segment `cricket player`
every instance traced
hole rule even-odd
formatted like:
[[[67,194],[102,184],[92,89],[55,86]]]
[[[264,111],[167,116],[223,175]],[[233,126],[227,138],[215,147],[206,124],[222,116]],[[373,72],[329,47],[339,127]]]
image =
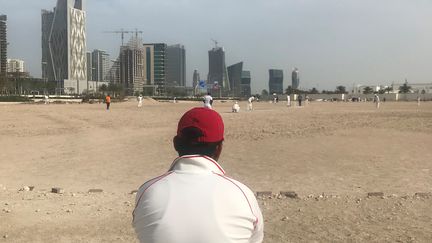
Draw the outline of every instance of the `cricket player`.
[[[232,108],[232,112],[237,113],[239,112],[240,108],[240,106],[239,106],[237,101],[236,101]]]
[[[111,101],[111,98],[109,94],[105,97],[106,109],[107,110],[109,110]]]
[[[378,95],[376,93],[374,96],[374,101],[376,104],[376,108],[379,109],[380,105],[380,99]]]
[[[287,95],[287,106],[290,107],[291,105],[290,95]]]
[[[138,107],[142,107],[143,101],[143,96],[141,95],[139,95],[137,99],[138,101]]]
[[[49,104],[49,97],[50,96],[46,95],[44,97],[44,104]]]
[[[255,99],[254,95],[253,97],[252,95],[248,100],[247,109],[248,111],[252,111],[253,110],[253,106],[252,103]]]
[[[202,107],[191,109],[184,114],[178,123],[177,134],[173,139],[174,147],[180,156],[173,161],[167,172],[144,183],[140,188],[136,196],[136,206],[133,212],[133,227],[141,243],[262,243],[264,225],[262,214],[253,192],[245,185],[225,175],[225,171],[218,162],[222,149],[224,138],[224,126],[222,118],[216,111]]]
[[[211,93],[206,93],[208,94],[203,97],[204,107],[207,108],[212,109],[213,99],[211,95],[209,94]]]

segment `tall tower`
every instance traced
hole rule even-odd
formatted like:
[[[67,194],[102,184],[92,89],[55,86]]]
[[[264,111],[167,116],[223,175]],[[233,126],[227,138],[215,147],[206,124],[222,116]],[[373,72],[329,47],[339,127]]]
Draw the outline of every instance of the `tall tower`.
[[[79,81],[87,81],[87,68],[86,45],[86,14],[83,7],[85,0],[57,0],[57,4],[53,11],[42,10],[42,72],[43,78],[50,80],[62,81],[65,86],[75,86],[80,90],[77,90],[79,94],[85,87],[79,88]],[[66,84],[65,80],[71,81]]]
[[[176,45],[171,45],[166,48],[166,59],[165,63],[166,67],[165,69],[166,75],[165,77],[167,85],[180,86],[186,87],[186,53],[185,49],[183,45],[178,44]]]
[[[200,79],[200,75],[198,71],[198,70],[195,69],[193,75],[193,80],[192,87],[195,88],[196,88],[199,83]]]
[[[217,46],[208,52],[209,56],[209,70],[208,77],[207,81],[210,86],[212,86],[217,82],[220,87],[225,91],[229,91],[230,89],[230,84],[227,73],[227,69],[225,63],[225,52],[223,48],[224,47],[217,47]]]
[[[7,16],[5,15],[0,15],[0,76],[5,76],[7,71],[7,25],[6,20],[7,22]]]
[[[300,71],[296,68],[294,68],[292,74],[292,88],[294,89],[298,89],[300,81],[299,72]]]
[[[167,45],[164,43],[149,43],[143,45],[145,51],[146,61],[145,59],[146,70],[146,74],[147,84],[152,85],[156,85],[158,94],[163,94],[165,90],[166,78],[165,76],[166,54]]]
[[[230,66],[227,68],[228,72],[228,76],[230,81],[230,88],[232,92],[230,93],[235,97],[240,97],[241,95],[241,85],[243,69],[243,62],[240,62]]]
[[[282,94],[283,92],[283,70],[275,69],[270,69],[269,72],[269,93],[271,94],[275,93],[278,94]]]
[[[108,74],[110,67],[110,58],[109,54],[105,51],[96,49],[92,52],[91,57],[91,62],[92,76],[87,78],[92,80],[93,81],[107,81]]]

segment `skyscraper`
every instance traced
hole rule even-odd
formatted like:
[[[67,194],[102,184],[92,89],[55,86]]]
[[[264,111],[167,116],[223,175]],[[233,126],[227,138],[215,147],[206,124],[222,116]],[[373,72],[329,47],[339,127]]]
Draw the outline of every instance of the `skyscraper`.
[[[240,96],[243,97],[250,97],[251,95],[251,78],[250,71],[242,71],[241,86],[241,92]]]
[[[225,91],[229,91],[230,89],[230,84],[227,73],[227,69],[225,63],[225,52],[223,48],[221,47],[216,47],[214,48],[208,52],[209,56],[209,70],[208,77],[207,81],[210,86],[212,86],[217,82],[218,85]]]
[[[298,89],[300,80],[299,74],[299,70],[296,68],[294,68],[292,74],[292,88],[294,89]]]
[[[53,11],[42,10],[42,75],[49,80],[63,81],[64,88],[77,88],[79,93],[86,88],[87,76],[86,38],[86,14],[83,7],[84,0],[57,0],[57,4]],[[82,80],[84,85],[79,86]]]
[[[91,65],[92,73],[91,80],[94,81],[107,81],[107,78],[110,67],[110,58],[109,54],[105,51],[96,49],[92,52],[91,57]]]
[[[23,60],[15,59],[7,59],[7,72],[10,73],[23,73],[24,71],[24,62]]]
[[[143,45],[145,52],[146,77],[148,85],[157,85],[157,92],[163,95],[166,82],[165,75],[165,69],[166,53],[167,45],[164,43],[151,43]]]
[[[195,69],[193,75],[193,80],[192,87],[195,88],[196,88],[199,83],[200,79],[200,75],[198,71],[198,70]]]
[[[231,94],[235,97],[237,97],[241,96],[241,86],[243,67],[243,62],[240,62],[230,66],[227,68],[230,85]]]
[[[269,72],[269,93],[271,94],[275,93],[278,94],[282,94],[283,92],[283,70],[275,69],[270,69]]]
[[[145,49],[142,44],[141,39],[136,38],[131,40],[127,46],[122,46],[120,51],[119,60],[119,81],[125,88],[128,94],[132,95],[136,92],[143,92],[143,87],[145,83],[146,77],[146,69],[145,64],[146,60],[146,53]],[[115,76],[117,72],[114,68],[118,65],[115,62],[113,66],[114,70],[110,73]]]
[[[7,71],[7,21],[7,16],[5,15],[0,15],[0,76],[5,76]]]
[[[166,69],[165,67],[166,77],[165,75],[167,85],[178,86],[186,86],[186,54],[185,49],[183,45],[178,44],[176,45],[171,45],[166,48],[166,62],[165,60]]]

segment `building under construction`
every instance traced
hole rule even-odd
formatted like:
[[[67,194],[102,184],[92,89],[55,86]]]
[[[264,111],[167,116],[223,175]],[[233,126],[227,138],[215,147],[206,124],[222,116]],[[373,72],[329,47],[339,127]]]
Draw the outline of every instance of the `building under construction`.
[[[6,20],[7,22],[7,16],[5,15],[0,15],[0,76],[6,76],[7,68],[7,25]]]
[[[129,95],[136,93],[136,92],[141,93],[146,82],[145,57],[146,57],[144,48],[141,39],[137,37],[133,37],[127,45],[121,46],[118,60],[118,64],[119,72],[118,70],[119,77],[118,81],[123,85]],[[113,70],[114,74],[118,71]]]

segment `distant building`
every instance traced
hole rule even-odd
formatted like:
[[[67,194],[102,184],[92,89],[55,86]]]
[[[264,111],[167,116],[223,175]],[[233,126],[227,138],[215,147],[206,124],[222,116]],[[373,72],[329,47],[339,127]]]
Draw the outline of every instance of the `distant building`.
[[[283,94],[283,70],[275,69],[270,69],[269,72],[269,93],[272,94],[274,93],[279,94]]]
[[[165,66],[166,64],[165,73],[165,79],[167,85],[176,86],[181,86],[186,87],[186,53],[185,49],[183,45],[178,44],[176,45],[171,45],[166,48],[166,55]]]
[[[240,97],[241,95],[241,86],[242,78],[243,66],[243,62],[240,62],[230,66],[227,68],[228,72],[228,76],[230,81],[230,86],[231,94],[235,97]]]
[[[195,88],[196,88],[199,83],[200,79],[200,75],[198,71],[198,70],[195,69],[193,75],[193,80],[192,87]]]
[[[23,60],[15,59],[7,59],[7,72],[10,73],[14,72],[18,72],[22,73],[25,72],[24,67],[24,62]]]
[[[92,74],[91,79],[93,81],[103,81],[101,82],[107,81],[108,77],[108,73],[110,68],[110,58],[109,54],[105,51],[96,49],[92,52],[91,63]]]
[[[0,15],[0,76],[6,76],[7,68],[7,20],[7,16],[5,15]]]
[[[59,81],[62,87],[57,87],[63,89],[67,92],[76,93],[80,93],[87,88],[87,66],[86,43],[86,15],[83,5],[83,0],[57,0],[57,4],[53,11],[42,10],[42,74],[44,79]]]
[[[124,87],[129,95],[132,95],[136,92],[143,92],[143,88],[146,82],[146,69],[145,65],[146,61],[146,49],[142,45],[140,39],[132,39],[127,46],[122,46],[120,52],[118,63],[119,69],[119,81]],[[117,70],[115,68],[116,63],[114,63],[113,68],[110,72],[111,75],[116,75]]]
[[[241,84],[241,92],[240,96],[243,97],[250,97],[251,95],[251,78],[250,71],[242,71]]]
[[[146,79],[146,85],[153,85],[157,86],[157,90],[158,94],[164,94],[164,87],[166,83],[165,74],[165,69],[166,53],[167,45],[164,43],[151,43],[149,44],[144,44],[143,46],[145,51]]]
[[[292,86],[291,84],[292,89],[298,89],[300,81],[299,70],[296,68],[295,67],[292,73]]]
[[[212,86],[216,83],[225,91],[229,91],[230,89],[230,84],[229,79],[227,73],[227,69],[225,63],[225,52],[223,48],[221,47],[216,47],[214,48],[208,52],[209,56],[209,70],[208,77],[207,81],[210,86]]]
[[[87,75],[88,79],[91,79],[93,71],[92,66],[92,54],[91,52],[87,52],[86,54],[87,66],[86,64],[87,70]]]

